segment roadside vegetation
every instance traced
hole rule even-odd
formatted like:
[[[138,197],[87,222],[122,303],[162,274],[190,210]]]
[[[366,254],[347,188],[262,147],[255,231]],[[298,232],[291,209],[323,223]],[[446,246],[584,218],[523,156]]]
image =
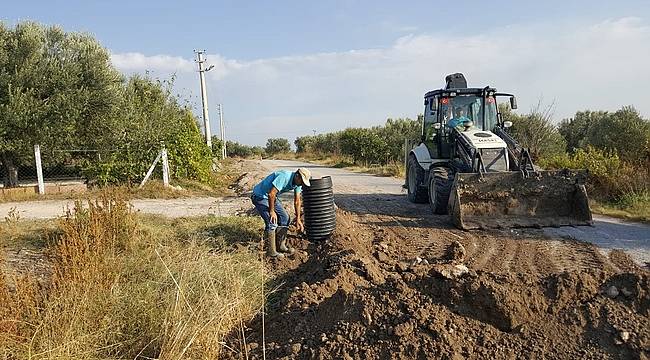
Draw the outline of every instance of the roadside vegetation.
[[[161,80],[136,75],[128,77],[121,75],[111,64],[109,51],[90,35],[85,33],[67,32],[56,26],[47,26],[32,22],[22,22],[10,27],[0,22],[0,140],[0,170],[5,187],[17,187],[22,173],[34,172],[34,145],[40,145],[45,173],[64,173],[82,177],[92,185],[137,185],[163,146],[167,147],[171,178],[192,180],[207,184],[212,183],[212,152],[203,142],[196,118],[192,113],[189,105],[172,94],[173,79]]]
[[[499,107],[504,120],[513,121],[513,126],[509,130],[523,146],[529,148],[535,162],[546,169],[588,169],[590,174],[588,188],[594,212],[650,222],[650,136],[650,120],[644,118],[632,107],[624,107],[616,112],[596,111],[580,111],[573,118],[563,119],[557,126],[553,120],[552,107],[544,107],[540,104],[526,114],[520,115],[513,112],[506,106]],[[404,177],[405,140],[411,145],[418,144],[421,126],[420,120],[402,119],[388,119],[384,125],[367,128],[350,128],[336,132],[297,137],[294,142],[296,152],[272,151],[268,146],[263,156],[313,161],[335,167],[343,167],[384,176]]]
[[[397,119],[388,119],[384,125],[367,128],[350,128],[337,132],[297,137],[294,142],[296,149],[295,157],[301,159],[320,162],[331,166],[348,168],[354,171],[361,171],[383,176],[404,177],[405,140],[413,143],[420,137],[421,121],[408,118],[399,118]]]
[[[110,192],[82,207],[81,203],[62,220],[47,222],[24,222],[6,218],[0,228],[3,248],[22,248],[43,254],[37,263],[48,263],[40,277],[33,272],[22,272],[5,259],[0,259],[0,357],[12,359],[51,358],[126,358],[195,359],[218,358],[221,349],[223,337],[240,326],[260,310],[264,303],[263,285],[266,278],[254,245],[261,235],[258,218],[224,218],[208,217],[172,220],[153,216],[141,217],[132,212],[122,193]]]
[[[170,187],[166,187],[161,180],[154,179],[149,181],[141,188],[137,185],[119,184],[92,187],[82,192],[68,192],[40,195],[34,192],[16,192],[0,195],[0,203],[42,200],[82,199],[86,200],[94,199],[108,190],[118,191],[127,195],[132,199],[170,199],[209,196],[214,197],[231,196],[235,193],[231,187],[240,174],[236,166],[237,159],[230,158],[224,160],[220,160],[218,164],[219,168],[210,174],[210,181],[206,183],[201,181],[184,178],[171,178]]]
[[[588,191],[594,212],[620,217],[650,222],[650,120],[643,118],[635,108],[627,106],[615,112],[599,111],[581,111],[576,113],[574,117],[562,120],[556,127],[553,123],[550,110],[535,109],[527,115],[516,115],[504,107],[500,109],[505,119],[513,122],[512,133],[525,146],[531,148],[531,152],[539,165],[547,169],[585,169],[589,171]]]

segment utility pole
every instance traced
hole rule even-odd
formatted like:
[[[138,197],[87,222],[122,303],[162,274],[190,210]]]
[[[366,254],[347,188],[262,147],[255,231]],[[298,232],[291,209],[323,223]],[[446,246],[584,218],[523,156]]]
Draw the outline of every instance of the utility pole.
[[[200,84],[202,104],[204,127],[205,140],[207,145],[211,150],[212,147],[210,125],[208,111],[207,93],[206,89],[205,78],[205,72],[209,71],[215,66],[211,65],[206,70],[205,65],[205,60],[203,56],[206,50],[193,50],[197,55],[197,61],[199,69]]]
[[[225,128],[223,120],[223,108],[222,104],[217,104],[218,109],[219,113],[220,129],[220,133],[222,145],[222,159],[225,159],[227,156],[226,142],[225,135]]]

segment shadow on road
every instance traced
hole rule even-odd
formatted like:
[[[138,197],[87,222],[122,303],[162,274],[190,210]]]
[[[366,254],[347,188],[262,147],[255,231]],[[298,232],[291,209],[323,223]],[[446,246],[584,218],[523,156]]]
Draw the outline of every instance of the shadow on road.
[[[427,204],[415,204],[408,201],[405,194],[335,194],[334,196],[336,205],[343,210],[359,215],[361,215],[362,224],[384,227],[382,226],[394,226],[405,227],[446,229],[452,227],[449,220],[448,216],[434,215]]]

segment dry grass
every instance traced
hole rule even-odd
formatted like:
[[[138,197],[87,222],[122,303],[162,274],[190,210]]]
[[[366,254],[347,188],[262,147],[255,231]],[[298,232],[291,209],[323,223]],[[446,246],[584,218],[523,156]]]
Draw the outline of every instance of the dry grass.
[[[51,277],[46,285],[39,285],[28,276],[11,281],[16,285],[10,287],[5,276],[0,273],[0,358],[17,359],[95,359],[118,358],[205,359],[219,357],[223,337],[259,311],[263,304],[264,270],[256,252],[244,247],[232,247],[230,243],[256,241],[260,233],[248,229],[259,228],[252,218],[243,220],[205,218],[189,220],[169,220],[152,217],[141,219],[132,212],[122,193],[104,194],[85,209],[80,205],[57,224],[60,231],[46,249],[53,261]]]

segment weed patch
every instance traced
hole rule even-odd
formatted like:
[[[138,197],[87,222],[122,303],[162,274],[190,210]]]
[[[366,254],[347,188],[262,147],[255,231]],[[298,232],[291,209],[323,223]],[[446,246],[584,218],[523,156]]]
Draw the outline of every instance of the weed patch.
[[[52,260],[52,275],[45,284],[39,284],[28,276],[14,279],[15,286],[9,286],[6,275],[0,274],[0,344],[1,357],[13,359],[42,358],[127,358],[196,359],[215,358],[219,356],[223,337],[258,312],[264,303],[263,286],[265,279],[262,264],[255,253],[246,248],[227,246],[239,239],[254,241],[259,234],[250,230],[248,220],[232,223],[227,219],[204,218],[188,220],[170,220],[151,217],[142,219],[133,213],[122,194],[111,192],[83,206],[81,202],[58,223],[59,233],[47,249]]]

